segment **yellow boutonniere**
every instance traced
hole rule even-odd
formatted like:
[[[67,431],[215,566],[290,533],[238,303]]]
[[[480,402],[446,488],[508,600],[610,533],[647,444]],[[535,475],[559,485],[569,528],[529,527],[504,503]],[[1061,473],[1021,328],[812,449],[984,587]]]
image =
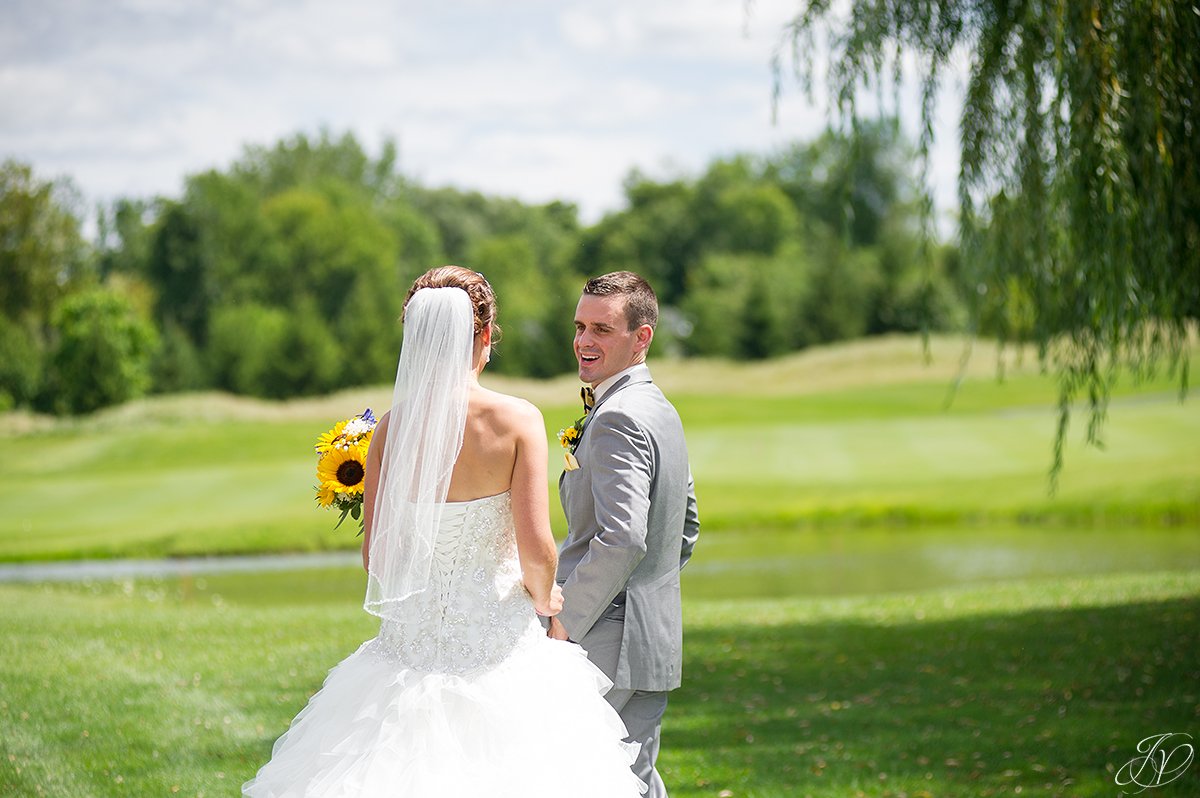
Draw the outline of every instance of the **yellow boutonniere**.
[[[569,471],[579,469],[579,464],[574,454],[579,443],[587,416],[586,414],[574,422],[572,426],[559,430],[558,437],[560,444],[566,451],[564,456],[565,464],[565,470]]]

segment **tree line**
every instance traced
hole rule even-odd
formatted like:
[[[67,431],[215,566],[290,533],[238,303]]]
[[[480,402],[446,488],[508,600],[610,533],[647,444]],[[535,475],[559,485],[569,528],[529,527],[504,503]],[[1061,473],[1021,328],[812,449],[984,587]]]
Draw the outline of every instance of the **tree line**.
[[[398,320],[405,291],[414,278],[433,264],[458,263],[485,273],[500,299],[503,336],[491,365],[500,373],[544,378],[572,370],[573,309],[584,278],[615,269],[634,269],[652,281],[664,309],[655,354],[758,359],[863,335],[962,327],[977,292],[952,246],[929,248],[921,233],[921,194],[913,173],[913,152],[892,121],[881,121],[825,135],[766,156],[746,154],[715,160],[699,175],[654,179],[635,171],[624,179],[625,207],[585,226],[573,205],[558,201],[540,205],[458,189],[425,187],[401,175],[393,143],[372,156],[353,135],[298,134],[268,146],[250,146],[229,168],[190,175],[179,197],[118,200],[99,209],[95,236],[84,236],[81,198],[68,181],[39,178],[28,164],[7,160],[0,169],[0,404],[58,413],[86,413],[145,393],[214,389],[274,399],[391,380],[402,333]]]

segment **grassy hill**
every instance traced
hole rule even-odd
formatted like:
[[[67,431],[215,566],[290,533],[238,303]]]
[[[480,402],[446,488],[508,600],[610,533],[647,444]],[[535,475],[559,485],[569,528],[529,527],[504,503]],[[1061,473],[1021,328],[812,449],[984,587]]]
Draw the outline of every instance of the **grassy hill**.
[[[896,337],[840,344],[757,365],[702,361],[652,361],[655,379],[675,402],[684,420],[704,524],[708,530],[783,529],[827,524],[1110,523],[1200,525],[1200,404],[1181,401],[1170,379],[1119,382],[1107,424],[1104,451],[1082,445],[1083,418],[1074,427],[1059,492],[1049,495],[1047,479],[1054,423],[1055,386],[1026,352],[1001,356],[992,345],[979,345],[961,374],[962,340],[936,337],[925,354],[918,338]],[[351,526],[333,531],[334,515],[318,511],[312,499],[313,439],[336,419],[389,402],[389,385],[312,399],[271,402],[214,394],[155,397],[81,419],[61,420],[11,413],[0,417],[0,507],[0,560],[297,551],[356,547]],[[546,382],[488,377],[490,386],[527,397],[543,408],[548,436],[577,417],[577,381],[569,375]],[[562,463],[556,442],[551,445],[550,477],[556,479]],[[951,402],[946,402],[957,377],[962,377]]]

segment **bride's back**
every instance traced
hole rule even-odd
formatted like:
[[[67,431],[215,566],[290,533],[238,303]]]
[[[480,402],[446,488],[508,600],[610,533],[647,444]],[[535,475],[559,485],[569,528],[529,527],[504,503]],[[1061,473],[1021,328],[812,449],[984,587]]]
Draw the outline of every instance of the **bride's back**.
[[[528,438],[536,409],[527,402],[475,386],[471,390],[460,453],[453,470],[428,575],[428,589],[406,604],[407,610],[387,617],[371,646],[390,659],[427,672],[463,673],[501,662],[525,637],[542,635],[523,581],[519,527],[529,528],[529,483],[513,479],[523,447],[528,458]],[[546,532],[551,545],[548,560],[553,558],[553,541]]]
[[[474,385],[468,408],[461,451],[454,467],[447,497],[448,502],[465,501],[500,494],[511,488],[517,453],[520,420],[528,416],[528,402]]]

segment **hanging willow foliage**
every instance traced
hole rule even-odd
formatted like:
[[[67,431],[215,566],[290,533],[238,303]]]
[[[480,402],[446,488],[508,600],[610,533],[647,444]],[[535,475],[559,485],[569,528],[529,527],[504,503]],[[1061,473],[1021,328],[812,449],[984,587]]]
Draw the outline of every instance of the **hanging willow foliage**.
[[[862,90],[889,84],[899,95],[904,55],[919,63],[921,95],[919,151],[927,174],[936,97],[951,58],[967,58],[970,68],[961,117],[960,232],[964,263],[975,270],[983,301],[1004,308],[997,316],[1001,336],[1008,342],[1036,342],[1042,364],[1059,376],[1058,425],[1051,471],[1052,487],[1062,467],[1064,443],[1073,402],[1086,398],[1089,410],[1088,442],[1098,445],[1114,377],[1123,365],[1141,379],[1164,366],[1186,395],[1188,384],[1188,335],[1200,312],[1200,7],[1196,3],[1149,0],[819,0],[805,4],[783,31],[775,59],[776,95],[786,62],[809,91],[816,73],[811,55],[823,48],[830,54],[826,83],[842,120],[857,123],[856,97]]]

